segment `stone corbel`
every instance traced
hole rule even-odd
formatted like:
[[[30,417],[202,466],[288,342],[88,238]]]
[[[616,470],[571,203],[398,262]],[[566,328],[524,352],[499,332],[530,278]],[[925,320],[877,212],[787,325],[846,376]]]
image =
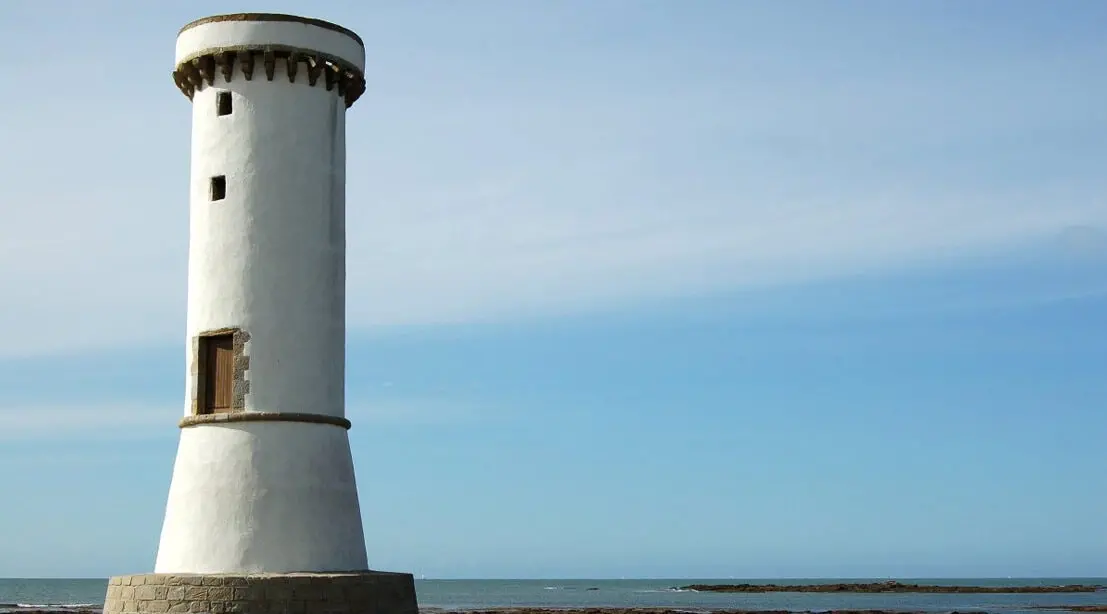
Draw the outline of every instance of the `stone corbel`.
[[[247,81],[252,80],[254,68],[254,56],[253,52],[247,51],[242,54],[241,60],[244,77]]]
[[[199,60],[198,58],[185,65],[184,64],[185,75],[188,81],[195,89],[200,89],[202,82],[202,78],[198,66]]]
[[[317,56],[310,56],[308,59],[308,80],[309,86],[314,87],[323,69],[322,61]]]
[[[268,81],[272,81],[274,79],[275,65],[275,53],[270,49],[268,49],[263,52],[263,62],[265,74]]]
[[[233,74],[236,53],[233,51],[227,51],[216,56],[219,65],[225,82],[231,82]]]
[[[300,55],[296,52],[290,52],[286,60],[287,75],[290,83],[294,83],[298,69],[299,61],[300,63]]]

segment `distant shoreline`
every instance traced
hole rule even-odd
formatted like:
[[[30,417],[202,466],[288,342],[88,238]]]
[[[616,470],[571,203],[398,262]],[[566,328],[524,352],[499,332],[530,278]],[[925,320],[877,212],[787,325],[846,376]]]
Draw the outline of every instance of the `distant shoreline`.
[[[893,581],[872,583],[844,583],[788,585],[782,584],[695,584],[679,587],[682,590],[692,590],[702,592],[741,593],[798,592],[813,593],[1001,593],[1005,594],[1026,593],[1082,593],[1095,592],[1105,587],[1094,585],[1026,586],[975,586],[910,584]]]
[[[884,609],[852,609],[788,610],[781,609],[765,610],[690,607],[686,608],[657,606],[652,607],[503,607],[468,609],[442,608],[420,608],[420,614],[933,614],[933,611]],[[1055,606],[1029,606],[1034,609],[1082,612],[1107,612],[1107,605],[1059,605]],[[989,614],[988,610],[979,610],[974,608],[962,611],[952,610],[944,614]]]
[[[767,610],[696,608],[680,608],[657,606],[659,607],[502,607],[463,609],[430,607],[420,609],[421,614],[910,614],[935,614],[930,611],[885,609]],[[102,614],[102,608],[74,608],[56,607],[34,608],[12,608],[0,607],[0,612],[16,614]],[[1107,604],[1103,605],[1077,605],[1027,606],[1033,609],[1093,613],[1107,613]],[[985,610],[972,609],[964,611],[953,610],[944,614],[990,614]]]

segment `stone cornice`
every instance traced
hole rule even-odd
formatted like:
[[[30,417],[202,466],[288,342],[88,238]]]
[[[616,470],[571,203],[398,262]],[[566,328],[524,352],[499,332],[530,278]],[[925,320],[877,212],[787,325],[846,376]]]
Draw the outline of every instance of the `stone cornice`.
[[[277,60],[281,60],[284,73],[290,83],[305,83],[312,88],[319,84],[329,91],[336,90],[348,109],[366,90],[365,78],[361,70],[341,58],[312,49],[279,45],[242,45],[206,49],[182,60],[173,72],[173,79],[179,90],[191,100],[195,92],[213,84],[219,75],[225,83],[233,81],[236,73],[247,81],[263,74],[268,81],[273,81],[277,76]]]
[[[320,414],[304,413],[273,412],[236,411],[225,413],[190,415],[180,420],[179,427],[184,428],[202,425],[212,425],[242,422],[296,422],[334,425],[349,430],[352,425],[350,421],[341,417]]]

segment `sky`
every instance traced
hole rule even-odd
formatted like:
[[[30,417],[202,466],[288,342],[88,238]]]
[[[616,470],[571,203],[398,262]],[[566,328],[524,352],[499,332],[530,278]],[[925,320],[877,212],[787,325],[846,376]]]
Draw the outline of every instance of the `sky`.
[[[152,570],[186,394],[183,383],[190,109],[170,78],[178,27],[202,15],[246,11],[290,12],[331,20],[357,31],[366,41],[368,89],[347,120],[347,411],[371,567],[442,578],[1107,576],[1107,175],[1107,4],[1095,0],[863,1],[545,1],[241,3],[44,0],[0,3],[0,205],[0,577],[95,577]]]

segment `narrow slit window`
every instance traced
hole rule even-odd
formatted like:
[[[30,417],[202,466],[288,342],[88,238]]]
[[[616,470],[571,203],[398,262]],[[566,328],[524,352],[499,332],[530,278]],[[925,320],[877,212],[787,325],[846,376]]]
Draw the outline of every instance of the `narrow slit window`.
[[[232,114],[232,97],[230,92],[225,91],[221,91],[217,93],[216,101],[217,111],[217,116],[224,116]]]
[[[212,201],[216,201],[223,200],[226,195],[226,180],[225,176],[221,175],[219,176],[211,177],[210,186],[210,196]]]
[[[234,370],[233,337],[232,333],[200,337],[199,357],[200,363],[198,371],[200,379],[198,383],[198,413],[203,414],[225,413],[233,410],[233,390]]]

